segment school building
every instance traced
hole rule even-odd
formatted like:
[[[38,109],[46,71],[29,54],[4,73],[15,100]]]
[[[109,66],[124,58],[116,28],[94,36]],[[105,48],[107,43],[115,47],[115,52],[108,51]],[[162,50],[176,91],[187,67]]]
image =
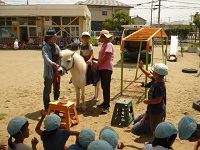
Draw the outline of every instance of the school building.
[[[11,44],[17,39],[22,43],[27,42],[25,43],[32,44],[37,44],[42,41],[42,38],[45,34],[48,29],[54,29],[57,33],[60,41],[63,40],[68,41],[72,38],[80,38],[81,33],[84,31],[91,31],[91,13],[86,5],[59,4],[43,4],[39,5],[0,5],[0,44],[4,43]]]

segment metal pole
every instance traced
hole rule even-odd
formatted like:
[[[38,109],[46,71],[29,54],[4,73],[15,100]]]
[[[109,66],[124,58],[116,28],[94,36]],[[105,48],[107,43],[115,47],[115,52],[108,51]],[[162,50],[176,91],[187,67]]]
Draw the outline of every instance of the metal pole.
[[[153,5],[153,0],[152,0],[151,7],[151,19],[150,26],[152,26],[152,17]]]
[[[160,10],[161,4],[161,0],[159,0],[159,4],[158,17],[158,27],[160,27]]]

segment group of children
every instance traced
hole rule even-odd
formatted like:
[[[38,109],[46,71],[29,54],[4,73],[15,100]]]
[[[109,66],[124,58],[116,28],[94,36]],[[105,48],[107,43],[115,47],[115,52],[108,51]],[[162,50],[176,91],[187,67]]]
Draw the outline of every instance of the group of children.
[[[35,129],[36,132],[40,137],[43,144],[44,150],[121,150],[126,146],[122,143],[119,144],[119,138],[116,132],[113,128],[109,126],[105,126],[105,127],[101,129],[99,136],[97,140],[95,140],[95,133],[89,128],[83,129],[81,132],[77,131],[73,131],[65,129],[60,129],[61,119],[58,115],[54,114],[46,115],[44,110],[41,111],[41,118],[38,123]],[[197,141],[193,150],[197,150],[200,145],[200,126],[193,117],[189,116],[185,116],[178,122],[178,130],[172,123],[168,122],[162,122],[157,125],[155,129],[155,136],[152,142],[147,144],[142,150],[173,150],[172,146],[178,134],[181,140],[188,140],[191,142]],[[31,146],[24,144],[24,139],[29,137],[29,132],[30,132],[28,119],[20,117],[15,117],[8,123],[7,130],[10,135],[8,142],[8,150],[37,150],[38,140],[34,137],[31,141]],[[70,136],[76,136],[75,144],[73,144],[68,147],[66,146],[66,142]],[[3,145],[0,145],[0,150],[5,150],[7,146]],[[45,130],[41,130],[41,126],[44,120]]]
[[[143,125],[147,119],[148,119],[150,128],[153,133],[153,142],[149,142],[144,148],[144,150],[165,150],[172,149],[172,145],[174,142],[176,138],[178,133],[181,140],[197,141],[197,144],[196,144],[194,149],[197,150],[200,145],[200,130],[199,126],[193,117],[189,116],[186,116],[182,118],[178,124],[178,131],[174,126],[174,125],[168,122],[165,122],[166,114],[166,88],[164,80],[164,76],[168,75],[168,68],[165,64],[161,63],[157,63],[153,65],[150,69],[150,71],[145,70],[143,66],[143,62],[141,60],[138,66],[140,69],[147,77],[151,79],[151,82],[145,85],[144,84],[140,84],[140,86],[149,87],[148,98],[143,100],[144,104],[147,104],[147,108],[146,112],[142,116],[140,120],[140,123],[137,122],[137,126],[133,127],[132,132],[138,131],[143,129],[140,129],[140,126],[145,127],[145,131],[146,129],[147,131],[148,125],[143,126]]]
[[[123,143],[118,144],[118,136],[115,130],[111,127],[107,126],[103,128],[100,132],[99,139],[95,141],[95,133],[89,128],[83,129],[81,132],[68,130],[66,129],[60,129],[61,119],[58,115],[54,114],[46,115],[45,111],[41,109],[41,118],[38,123],[35,129],[36,133],[40,136],[43,146],[45,150],[100,150],[110,150],[121,149],[125,148]],[[27,118],[17,117],[15,117],[8,123],[7,130],[10,135],[10,137],[8,140],[8,150],[37,150],[36,145],[38,144],[38,140],[34,137],[31,141],[32,146],[31,147],[28,145],[24,144],[24,139],[29,137],[29,123]],[[70,136],[76,136],[76,139],[75,144],[70,145],[69,147],[65,146],[66,142]],[[44,120],[45,130],[41,130],[41,126]],[[14,138],[14,141],[11,140]]]

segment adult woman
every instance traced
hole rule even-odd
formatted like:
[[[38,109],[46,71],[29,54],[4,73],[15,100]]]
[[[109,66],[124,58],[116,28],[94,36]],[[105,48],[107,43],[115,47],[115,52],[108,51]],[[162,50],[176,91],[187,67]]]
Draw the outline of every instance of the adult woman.
[[[111,77],[113,70],[114,49],[113,45],[110,41],[110,39],[112,36],[109,32],[108,30],[102,30],[98,39],[103,43],[103,44],[100,51],[99,52],[98,63],[94,65],[93,65],[92,69],[95,70],[97,69],[101,80],[101,85],[103,92],[103,98],[104,100],[102,104],[98,105],[97,106],[97,107],[102,108],[102,114],[106,114],[109,112],[110,102],[110,87]]]
[[[49,30],[46,32],[45,39],[46,43],[43,47],[42,50],[42,54],[44,61],[44,76],[43,74],[44,80],[44,85],[43,98],[44,106],[45,110],[47,110],[49,106],[51,89],[53,83],[54,87],[54,100],[56,100],[59,98],[60,94],[60,79],[57,73],[57,69],[59,66],[60,62],[59,55],[60,49],[56,42],[57,37],[56,32],[55,30]]]

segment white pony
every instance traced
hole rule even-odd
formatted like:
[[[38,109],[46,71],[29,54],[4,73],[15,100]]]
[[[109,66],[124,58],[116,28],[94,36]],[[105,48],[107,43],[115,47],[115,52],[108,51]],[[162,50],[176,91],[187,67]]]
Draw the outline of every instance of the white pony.
[[[64,50],[60,52],[61,61],[61,65],[58,70],[59,75],[63,75],[69,71],[71,72],[72,78],[72,82],[75,88],[76,92],[76,98],[77,102],[76,103],[78,108],[80,105],[80,90],[81,90],[82,108],[84,110],[86,110],[85,99],[85,90],[86,82],[87,76],[86,78],[86,73],[88,66],[82,56],[81,56],[77,53],[70,50]],[[98,101],[99,87],[99,83],[98,81],[97,86],[95,86],[95,91],[94,100]]]

